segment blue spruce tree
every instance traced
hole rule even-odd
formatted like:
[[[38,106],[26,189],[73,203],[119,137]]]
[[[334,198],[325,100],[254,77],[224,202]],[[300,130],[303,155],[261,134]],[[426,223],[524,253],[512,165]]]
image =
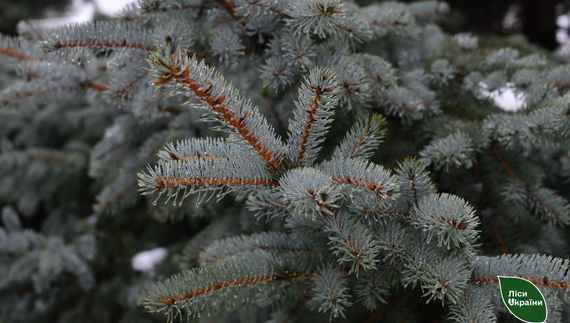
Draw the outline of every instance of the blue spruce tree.
[[[500,298],[498,275],[526,278],[542,292],[548,306],[548,323],[569,321],[570,256],[568,252],[570,215],[570,68],[569,59],[534,47],[520,37],[480,38],[470,34],[447,35],[436,25],[449,8],[441,1],[381,2],[362,7],[352,2],[332,0],[141,0],[113,20],[78,24],[45,30],[32,21],[19,24],[19,37],[0,37],[0,241],[0,322],[436,322],[515,322]],[[504,111],[493,101],[493,94],[511,90],[524,101],[519,111]],[[150,249],[164,256],[144,268],[130,263]]]

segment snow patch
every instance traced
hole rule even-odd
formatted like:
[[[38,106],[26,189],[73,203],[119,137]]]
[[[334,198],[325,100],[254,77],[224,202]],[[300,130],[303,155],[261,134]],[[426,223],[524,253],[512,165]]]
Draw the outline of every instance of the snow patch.
[[[134,0],[92,0],[95,2],[89,2],[82,0],[73,0],[63,17],[54,17],[43,19],[39,19],[38,22],[41,26],[48,28],[52,28],[73,23],[78,23],[92,21],[96,13],[98,12],[105,15],[111,16],[115,16],[123,10],[128,4],[137,2]]]
[[[134,270],[145,272],[151,272],[156,266],[158,264],[165,260],[168,251],[164,248],[160,247],[151,250],[143,251],[138,253],[132,258],[131,265]]]
[[[494,99],[495,104],[504,110],[509,111],[516,111],[522,108],[525,101],[525,97],[523,93],[515,93],[513,89],[514,88],[514,84],[510,82],[507,82],[507,87],[496,90],[491,92],[484,90],[482,92],[483,96]],[[480,83],[480,85],[483,89],[487,86],[483,83]]]
[[[72,4],[68,9],[65,16],[61,17],[55,17],[44,19],[39,19],[38,22],[41,26],[48,28],[52,28],[69,24],[74,23],[79,23],[92,20],[96,12],[96,8],[95,4],[81,0],[73,0]]]
[[[566,14],[562,15],[561,15],[556,18],[556,23],[558,26],[558,27],[567,29],[570,28],[570,17]]]
[[[96,4],[99,11],[103,14],[110,16],[114,16],[117,14],[129,4],[134,3],[137,1],[135,0],[94,0]]]

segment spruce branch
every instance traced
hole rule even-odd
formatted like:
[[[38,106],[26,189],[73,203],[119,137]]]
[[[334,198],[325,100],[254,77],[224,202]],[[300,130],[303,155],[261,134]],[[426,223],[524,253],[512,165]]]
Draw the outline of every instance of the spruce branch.
[[[387,216],[388,217],[407,217],[409,214],[409,202],[402,199],[382,199],[379,201],[375,195],[361,194],[357,194],[350,197],[350,204],[349,208],[359,214],[363,214],[374,218]]]
[[[429,177],[429,173],[426,169],[428,165],[425,161],[407,157],[402,163],[398,163],[398,167],[396,171],[401,191],[402,196],[406,198],[409,202],[416,203],[420,199],[436,192],[435,188]]]
[[[443,304],[447,298],[453,304],[457,304],[460,300],[467,288],[471,274],[467,261],[457,258],[443,260],[439,259],[427,265],[424,273],[421,277],[423,296],[429,296],[428,302],[434,299],[441,299]]]
[[[4,257],[11,256],[15,259],[6,269],[6,276],[3,283],[24,282],[33,283],[36,293],[40,293],[49,287],[52,282],[65,270],[75,275],[81,288],[89,291],[95,283],[95,277],[86,261],[93,259],[96,253],[96,247],[94,237],[86,235],[82,236],[70,244],[65,244],[62,237],[56,236],[45,236],[29,229],[24,229],[16,212],[7,207],[2,209],[2,222],[5,227],[0,227],[0,254]]]
[[[317,55],[315,45],[307,35],[297,35],[286,28],[284,31],[276,45],[279,44],[282,52],[281,56],[286,60],[288,64],[301,69],[301,70],[305,71],[314,64],[314,60]]]
[[[360,270],[371,270],[376,269],[376,257],[380,251],[380,247],[376,242],[371,232],[361,222],[347,214],[340,213],[326,219],[325,232],[330,232],[329,236],[331,248],[339,263],[342,264],[346,262],[351,263],[351,268],[349,273],[359,273]]]
[[[126,8],[121,14],[121,18],[126,21],[130,21],[145,18],[150,18],[154,14],[165,14],[178,11],[201,10],[205,8],[204,4],[198,2],[194,3],[186,1],[157,0],[145,0],[139,2],[138,7]]]
[[[123,101],[128,101],[132,100],[134,95],[139,94],[140,89],[139,88],[148,75],[148,71],[144,71],[140,73],[133,78],[130,74],[128,79],[124,79],[120,77],[112,80],[106,89],[109,91],[108,96],[118,98]]]
[[[107,86],[103,84],[85,79],[81,80],[71,78],[52,80],[41,78],[35,78],[28,82],[18,82],[0,91],[0,101],[4,107],[17,104],[23,104],[28,101],[39,100],[44,97],[58,93],[62,93],[85,90],[93,90],[99,92],[104,92],[110,90]]]
[[[174,198],[173,205],[177,204],[176,200],[180,198],[180,203],[191,194],[200,193],[218,192],[217,199],[221,199],[225,195],[234,190],[250,189],[259,186],[279,185],[278,181],[272,178],[260,164],[248,162],[245,158],[235,160],[219,159],[214,161],[200,160],[192,160],[183,162],[162,160],[157,163],[154,168],[148,167],[147,172],[138,173],[139,179],[138,184],[143,195],[152,194],[159,194],[154,203],[166,192],[168,197],[165,204],[170,198]],[[207,195],[198,199],[196,203],[201,203]]]
[[[430,0],[426,1],[417,1],[409,5],[410,12],[418,22],[427,23],[439,18],[444,14],[449,11],[449,6],[447,3],[435,0],[436,1]]]
[[[76,152],[71,151],[59,151],[47,149],[32,148],[26,151],[26,156],[32,160],[42,160],[67,169],[77,170],[83,167],[85,162],[83,155]]]
[[[3,107],[16,103],[19,101],[44,95],[54,93],[61,92],[74,89],[67,84],[63,84],[55,86],[51,85],[46,86],[43,81],[39,84],[38,83],[31,85],[37,87],[33,90],[25,89],[23,86],[8,88],[0,92],[0,99]]]
[[[525,129],[527,128],[526,123],[526,118],[519,114],[509,116],[502,114],[493,114],[485,120],[483,129],[490,138],[496,140],[508,149],[514,150],[521,147],[526,135]]]
[[[286,22],[296,33],[315,34],[320,38],[335,37],[343,35],[348,36],[347,40],[361,43],[370,40],[372,33],[367,23],[361,17],[357,15],[349,8],[345,7],[345,4],[337,0],[328,0],[324,1],[316,0],[299,0],[301,1],[290,2],[285,12],[290,18],[286,18]]]
[[[253,194],[249,195],[246,204],[247,208],[251,211],[255,212],[255,217],[260,218],[265,217],[269,220],[275,217],[280,217],[284,218],[288,213],[289,203],[283,200],[281,192],[279,188],[271,188],[267,189],[262,189],[258,190],[257,194]]]
[[[396,262],[400,259],[403,259],[408,251],[408,250],[412,249],[412,242],[409,238],[410,231],[393,219],[389,219],[385,221],[378,221],[373,225],[369,227],[369,230],[373,232],[375,239],[375,243],[380,249],[384,251],[382,255],[385,262],[392,263]],[[415,258],[412,263],[415,265],[421,266],[422,262]]]
[[[38,60],[34,57],[30,56],[11,48],[6,46],[7,47],[0,47],[0,54],[26,61],[35,61]]]
[[[385,272],[378,270],[368,270],[370,271],[365,271],[359,274],[360,279],[359,279],[355,288],[356,292],[356,300],[364,305],[368,309],[372,311],[376,309],[378,302],[386,303],[387,302],[385,298],[389,295],[389,284],[384,275]]]
[[[165,117],[152,119],[137,118],[131,114],[124,114],[115,118],[113,124],[107,128],[103,137],[93,148],[91,153],[89,174],[92,176],[99,176],[113,163],[119,160],[125,160],[134,153],[128,149],[135,143],[140,143],[142,138],[146,139],[148,135],[164,129],[167,120]],[[135,165],[131,165],[132,169],[142,161],[135,161]],[[148,158],[148,155],[141,157],[143,159]]]
[[[362,65],[370,80],[372,97],[376,102],[383,102],[389,90],[398,86],[398,75],[397,70],[393,67],[391,63],[380,57],[368,54],[361,54],[357,57],[362,61]]]
[[[264,81],[264,85],[272,88],[279,93],[279,97],[291,92],[294,89],[293,84],[311,68],[315,65],[314,59],[316,55],[315,45],[310,38],[305,35],[297,35],[291,30],[285,28],[278,31],[275,36],[269,43],[269,52],[270,56],[261,67],[261,73],[260,77]]]
[[[508,254],[509,252],[508,248],[507,248],[503,238],[496,224],[494,219],[492,217],[488,217],[487,219],[493,233],[496,238],[497,242],[499,245],[503,254]]]
[[[433,141],[428,145],[419,153],[423,160],[434,165],[437,170],[443,168],[447,172],[456,167],[464,166],[468,169],[472,167],[474,162],[474,150],[472,146],[472,142],[470,138],[461,132],[457,132],[444,138]]]
[[[229,28],[220,29],[210,38],[210,46],[213,57],[217,57],[219,61],[224,63],[225,66],[235,66],[240,56],[244,55],[245,46],[241,42],[240,38]]]
[[[235,11],[235,4],[232,2],[225,0],[216,0],[216,3],[230,15],[234,19],[243,23],[245,17],[237,15]]]
[[[257,8],[257,9],[261,8],[266,9],[272,12],[277,14],[281,14],[283,10],[282,11],[281,4],[276,0],[248,0],[242,5],[244,6]],[[238,8],[237,10],[243,10],[242,8]]]
[[[139,197],[136,190],[137,186],[137,178],[134,173],[129,173],[126,175],[118,178],[99,193],[96,198],[97,202],[93,207],[94,211],[99,214],[103,213],[116,214],[121,210],[136,203]]]
[[[265,64],[261,68],[261,73],[260,77],[264,82],[264,86],[271,88],[275,91],[285,88],[289,86],[294,82],[294,78],[298,72],[297,68],[293,65],[288,63],[282,56],[273,56],[266,60]]]
[[[9,37],[0,34],[0,55],[3,55],[7,57],[14,58],[19,61],[27,61],[32,62],[41,60],[36,56],[39,56],[35,47],[30,43],[24,40],[19,40]]]
[[[379,38],[389,34],[397,35],[406,33],[406,29],[414,23],[414,19],[409,10],[408,6],[402,3],[381,3],[377,4],[372,4],[367,7],[364,14],[374,33],[375,38]]]
[[[324,68],[317,68],[312,70],[299,89],[299,101],[295,103],[296,107],[293,111],[293,119],[289,124],[289,133],[288,146],[292,161],[295,167],[308,166],[314,162],[320,149],[318,146],[324,141],[324,136],[327,132],[329,125],[332,121],[333,110],[338,100],[338,94],[340,86],[335,74],[332,70]]]
[[[517,175],[513,172],[502,156],[500,152],[495,145],[491,144],[491,151],[492,149],[494,155],[498,160],[503,168],[513,180],[518,180],[518,179]]]
[[[28,103],[53,94],[57,93],[86,90],[93,90],[97,92],[104,92],[110,89],[107,86],[88,78],[82,70],[69,66],[58,64],[50,64],[42,61],[24,62],[19,67],[19,73],[26,77],[26,81],[15,82],[1,91],[0,92],[0,100],[3,106]]]
[[[273,290],[272,285],[284,282],[320,277],[320,273],[316,270],[315,265],[320,257],[302,252],[289,252],[277,254],[259,250],[207,263],[200,267],[186,270],[155,285],[156,292],[149,294],[143,303],[150,312],[161,312],[165,311],[170,323],[185,310],[188,315],[198,315],[203,309],[203,302],[206,298],[221,297],[232,292],[239,301],[250,297],[248,291],[271,294]],[[234,298],[228,298],[225,302],[234,300]]]
[[[530,194],[529,201],[530,209],[542,219],[547,220],[550,225],[558,225],[564,226],[570,224],[570,203],[563,197],[559,195],[553,190],[546,188],[539,188]]]
[[[149,32],[139,27],[128,24],[113,22],[90,22],[61,27],[50,30],[49,34],[45,35],[45,39],[42,44],[42,49],[46,52],[74,49],[89,48],[102,50],[111,49],[130,49],[146,51],[150,51],[154,50],[155,46],[151,41]]]
[[[200,254],[199,262],[203,264],[207,262],[220,260],[229,257],[235,257],[241,254],[258,250],[263,250],[272,253],[277,253],[308,250],[308,247],[306,243],[294,240],[287,234],[280,232],[267,232],[265,233],[255,234],[248,236],[243,235],[217,240],[206,247]]]
[[[27,80],[12,83],[0,92],[0,99],[4,106],[11,105],[18,105],[23,106],[28,105],[32,102],[42,102],[39,100],[48,97],[55,97],[54,93],[68,92],[86,90],[92,90],[98,92],[105,92],[109,90],[107,86],[98,82],[94,81],[95,76],[91,76],[84,70],[75,65],[51,63],[41,60],[36,60],[32,61],[25,61],[18,65],[17,72]]]
[[[451,305],[450,319],[458,323],[492,323],[497,321],[497,314],[492,310],[493,306],[490,300],[490,295],[485,289],[475,285],[470,285],[465,291],[462,297],[462,301]]]
[[[152,52],[150,62],[154,74],[158,77],[154,84],[159,88],[171,83],[181,86],[206,104],[219,121],[223,123],[247,142],[275,172],[279,169],[284,149],[282,142],[276,136],[273,129],[259,112],[257,108],[252,107],[251,103],[240,96],[238,90],[224,80],[222,76],[213,69],[206,66],[204,62],[198,63],[194,57],[190,59],[184,54],[179,51],[172,54],[168,48],[164,53]]]
[[[331,55],[321,55],[316,61],[317,64],[327,66],[335,72],[339,81],[342,86],[339,92],[339,102],[342,107],[347,107],[349,111],[354,109],[360,115],[368,113],[371,85],[372,81],[368,76],[357,57],[335,53]]]
[[[399,187],[394,176],[391,175],[389,171],[385,170],[382,166],[357,158],[351,159],[334,159],[324,162],[318,166],[319,169],[332,176],[333,181],[342,184],[348,190],[346,195],[350,196],[354,193],[359,193],[368,192],[373,193],[378,201],[391,198],[394,194],[398,192]]]
[[[553,108],[550,113],[551,117],[553,121],[553,126],[562,136],[566,138],[570,137],[570,95],[567,94],[561,98],[560,98],[553,103]]]
[[[479,224],[479,220],[471,206],[461,198],[449,194],[443,193],[444,194],[432,195],[425,197],[419,201],[410,212],[412,219],[412,224],[417,228],[428,232],[428,241],[437,236],[438,246],[444,246],[449,249],[456,248],[466,245],[470,245],[474,243],[478,235],[478,231],[474,228]]]
[[[251,40],[258,44],[264,41],[265,37],[260,35],[276,32],[276,27],[282,24],[279,24],[283,18],[283,8],[286,3],[273,0],[239,0],[237,1],[233,1],[235,11],[234,13],[235,19],[239,19],[239,23],[243,26],[245,33],[249,36]],[[255,39],[251,36],[257,35],[255,34],[262,36]]]
[[[339,270],[330,265],[319,269],[318,275],[314,280],[315,284],[314,291],[315,295],[309,302],[318,307],[318,311],[330,311],[330,315],[329,319],[340,316],[344,317],[344,308],[353,304],[348,300],[350,296],[346,282],[346,277],[341,274]]]
[[[360,120],[352,126],[339,146],[335,150],[333,154],[333,158],[360,158],[365,159],[370,158],[381,143],[387,132],[385,128],[387,122],[380,114],[373,114],[363,120]]]
[[[416,237],[412,242],[407,241],[404,245],[400,239],[395,241],[401,243],[396,245],[399,249],[397,255],[401,257],[403,263],[403,267],[401,274],[402,278],[402,282],[406,287],[410,285],[415,289],[417,284],[422,282],[423,277],[428,269],[427,267],[437,260],[444,260],[448,253],[443,248],[434,248],[434,244],[430,243],[424,243],[421,238]],[[400,235],[408,233],[400,228]],[[393,258],[394,260],[398,260],[398,258]],[[391,247],[395,250],[394,246]]]
[[[542,286],[561,291],[565,295],[570,287],[570,278],[568,274],[570,267],[570,261],[567,259],[558,258],[546,255],[508,254],[496,257],[480,256],[472,263],[473,272],[475,281],[486,285],[497,286],[498,282],[498,275],[520,277],[528,280],[538,286]]]
[[[241,217],[237,216],[231,212],[227,212],[228,215],[217,218],[211,222],[202,230],[198,234],[194,235],[182,250],[181,263],[180,267],[186,269],[191,265],[198,261],[203,250],[219,239],[222,239],[232,234],[237,228]]]
[[[249,289],[251,285],[269,282],[275,279],[275,275],[270,266],[271,258],[269,254],[262,252],[257,252],[248,256],[255,257],[257,261],[245,261],[239,258],[230,258],[210,263],[196,269],[189,269],[155,286],[156,292],[146,298],[144,304],[149,311],[158,312],[166,310],[169,322],[173,321],[183,308],[190,314],[199,314],[200,308],[200,299],[211,296],[215,293],[221,293],[231,289],[244,287]]]
[[[165,147],[165,149],[158,152],[158,155],[162,160],[183,162],[188,161],[197,161],[199,160],[212,162],[218,159],[229,159],[231,148],[233,148],[235,153],[236,147],[218,138],[192,138],[177,142],[176,146],[172,143],[168,143]]]
[[[430,104],[420,98],[411,91],[403,87],[394,87],[389,90],[387,94],[382,95],[382,103],[385,105],[388,115],[393,115],[397,116],[407,123],[410,123],[414,120],[418,120],[422,118],[424,112],[429,110]]]
[[[303,215],[305,217],[315,218],[319,215],[329,215],[335,212],[338,207],[337,202],[340,198],[340,187],[336,184],[331,176],[319,170],[307,167],[290,170],[279,180],[280,186],[281,199],[288,205],[288,209],[295,214]]]

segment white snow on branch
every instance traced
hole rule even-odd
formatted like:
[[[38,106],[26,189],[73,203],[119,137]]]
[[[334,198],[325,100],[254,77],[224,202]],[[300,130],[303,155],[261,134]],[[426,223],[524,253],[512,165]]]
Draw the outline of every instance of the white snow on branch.
[[[74,23],[78,23],[92,20],[96,12],[96,8],[95,4],[81,0],[73,0],[72,4],[67,10],[65,16],[59,17],[52,17],[38,20],[38,23],[42,26],[48,28],[52,28],[69,24]]]
[[[136,0],[94,0],[97,6],[98,11],[103,14],[110,16],[114,16],[119,13],[122,9],[124,9],[126,5],[136,2]]]
[[[152,272],[156,265],[164,261],[167,255],[167,249],[160,247],[151,250],[143,251],[138,253],[132,258],[131,265],[134,270],[145,272]]]
[[[137,0],[94,0],[92,2],[81,0],[73,0],[71,5],[67,9],[63,17],[52,17],[38,20],[40,25],[49,28],[61,26],[73,23],[79,23],[93,20],[96,13],[100,13],[109,16],[115,16],[130,3],[133,3]]]
[[[494,99],[495,104],[504,110],[509,111],[516,111],[522,108],[525,101],[525,97],[524,93],[515,93],[513,89],[515,84],[508,82],[506,87],[491,92],[484,90],[482,92],[483,96]],[[479,83],[481,87],[484,88],[487,86],[483,83]]]

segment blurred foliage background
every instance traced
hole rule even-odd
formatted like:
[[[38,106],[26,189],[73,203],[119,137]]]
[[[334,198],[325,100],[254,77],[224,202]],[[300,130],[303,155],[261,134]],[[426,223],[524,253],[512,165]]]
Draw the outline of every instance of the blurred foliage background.
[[[71,2],[71,0],[0,0],[0,33],[5,34],[16,34],[16,26],[19,21],[26,19],[39,19],[62,14],[66,8]]]
[[[550,50],[554,50],[566,39],[568,34],[565,26],[557,25],[557,18],[568,13],[570,9],[570,0],[467,0],[447,0],[451,9],[448,19],[442,24],[447,31],[453,33],[468,31],[477,35],[501,35],[517,33],[524,34],[529,41]],[[66,14],[66,8],[71,5],[71,0],[0,0],[0,32],[4,34],[16,34],[16,24],[21,20],[28,19],[37,19],[61,16]],[[359,4],[366,5],[376,0],[357,0]],[[104,1],[100,1],[96,2],[100,6]]]
[[[570,1],[550,0],[523,0],[515,1],[493,0],[477,1],[449,0],[451,13],[445,25],[450,32],[469,31],[475,34],[500,34],[523,33],[529,41],[551,50],[555,49],[558,45],[556,34],[558,28],[556,24],[557,17],[568,12]]]

